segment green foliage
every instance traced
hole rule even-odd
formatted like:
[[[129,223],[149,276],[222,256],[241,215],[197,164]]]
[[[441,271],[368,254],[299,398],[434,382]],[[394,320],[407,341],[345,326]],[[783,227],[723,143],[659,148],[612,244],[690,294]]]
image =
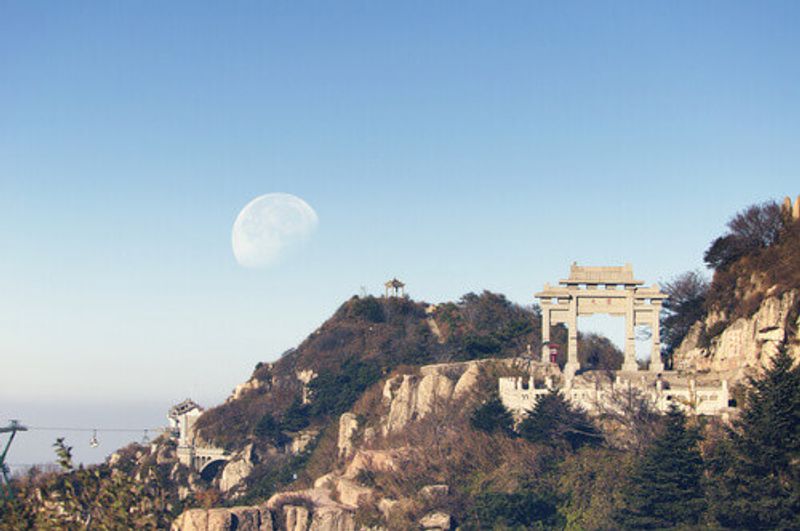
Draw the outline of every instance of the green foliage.
[[[723,526],[740,529],[800,529],[800,368],[793,366],[793,360],[784,349],[776,355],[771,365],[760,378],[750,380],[743,409],[740,418],[734,422],[730,432],[730,443],[723,446],[717,454],[713,472],[713,513]]]
[[[72,447],[67,446],[65,442],[65,438],[61,437],[56,439],[56,441],[52,446],[54,447],[57,458],[57,462],[63,471],[66,472],[73,470],[72,453]]]
[[[574,451],[584,446],[595,446],[601,444],[603,440],[602,435],[584,411],[571,405],[559,392],[555,391],[539,397],[533,410],[528,412],[520,424],[519,433],[525,440],[559,449]]]
[[[313,417],[332,416],[338,415],[348,410],[361,394],[370,386],[377,382],[381,376],[381,370],[379,365],[371,360],[362,361],[351,356],[342,366],[338,373],[322,373],[309,383],[309,389],[311,393],[311,403],[310,412]]]
[[[276,421],[272,414],[267,413],[259,421],[254,431],[254,435],[259,438],[266,439],[276,446],[281,447],[286,445],[291,439],[284,434],[280,423]]]
[[[685,416],[674,404],[666,415],[664,432],[645,453],[631,475],[629,483],[623,492],[625,505],[617,513],[615,518],[621,527],[628,529],[659,529],[698,525],[705,510],[706,503],[702,481],[703,463],[698,447],[699,435],[694,429],[687,429]]]
[[[618,527],[613,520],[613,514],[623,506],[621,486],[625,484],[631,470],[632,453],[615,451],[607,448],[584,447],[576,453],[567,455],[555,473],[558,481],[559,511],[565,518],[565,529],[572,531],[588,529],[614,529]]]
[[[360,298],[357,297],[352,300],[350,308],[350,315],[356,318],[365,320],[372,323],[380,323],[384,322],[386,318],[383,307],[378,299],[372,296]]]
[[[540,320],[540,316],[535,309],[526,309],[512,303],[500,294],[485,291],[479,295],[472,293],[465,294],[457,304],[443,304],[437,312],[436,318],[449,340],[448,344],[457,348],[450,359],[465,360],[480,359],[490,357],[506,357],[519,354],[530,344],[534,350],[538,350],[541,339],[537,324]]]
[[[267,500],[275,493],[287,487],[296,480],[298,475],[306,466],[318,443],[318,439],[313,442],[300,454],[291,456],[280,456],[274,461],[263,463],[247,478],[247,488],[243,497],[237,499],[237,504],[246,505],[253,505]]]
[[[498,432],[504,433],[510,435],[514,434],[513,428],[514,422],[512,415],[504,405],[497,394],[493,393],[489,399],[475,409],[470,418],[470,423],[473,428],[489,433]]]
[[[299,431],[307,427],[310,422],[310,409],[308,405],[302,403],[300,398],[296,397],[284,414],[281,423],[281,428],[286,431],[293,432]]]
[[[464,338],[463,345],[464,354],[463,359],[470,360],[485,358],[499,353],[502,347],[501,342],[492,336],[469,335]]]
[[[74,468],[72,464],[71,448],[60,437],[53,446],[63,473],[30,478],[18,486],[16,498],[0,506],[0,529],[151,529],[168,527],[174,515],[169,509],[179,509],[178,503],[168,503],[167,486],[161,484],[157,469],[151,472],[145,470],[142,479],[135,481],[130,475],[104,465]]]
[[[560,520],[554,500],[542,497],[531,491],[521,491],[512,493],[488,492],[477,495],[474,501],[474,515],[476,527],[482,529],[503,528],[522,529],[555,527]]]
[[[624,360],[624,355],[608,338],[594,333],[588,333],[586,334],[579,334],[578,341],[578,357],[582,367],[591,370],[619,370]]]

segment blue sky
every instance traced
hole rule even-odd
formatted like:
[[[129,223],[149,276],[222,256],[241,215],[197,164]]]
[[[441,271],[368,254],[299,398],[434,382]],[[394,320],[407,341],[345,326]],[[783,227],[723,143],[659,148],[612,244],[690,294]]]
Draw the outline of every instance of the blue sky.
[[[338,2],[25,2],[0,2],[0,348],[5,382],[0,390],[0,422],[17,417],[33,425],[59,420],[90,423],[67,412],[84,404],[107,404],[103,422],[126,423],[113,412],[142,406],[136,421],[160,424],[168,405],[190,395],[208,405],[220,401],[261,362],[296,344],[362,286],[374,293],[392,275],[406,280],[414,297],[435,302],[483,289],[497,290],[526,305],[543,283],[564,277],[572,260],[591,265],[633,263],[638,276],[652,283],[701,266],[702,251],[734,212],[751,203],[800,193],[800,60],[800,6],[795,2]],[[304,248],[268,270],[246,270],[236,264],[230,248],[230,229],[239,210],[255,196],[284,191],[304,198],[319,214],[319,229]]]

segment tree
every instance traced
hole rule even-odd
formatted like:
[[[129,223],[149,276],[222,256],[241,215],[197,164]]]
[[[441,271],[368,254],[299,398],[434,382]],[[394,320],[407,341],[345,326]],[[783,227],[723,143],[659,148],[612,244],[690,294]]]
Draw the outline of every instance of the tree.
[[[586,445],[592,446],[600,444],[603,440],[602,435],[582,409],[574,407],[556,390],[539,397],[532,411],[528,412],[519,427],[519,432],[522,437],[529,441],[561,449],[574,451]]]
[[[501,401],[498,395],[495,392],[489,399],[478,407],[473,413],[470,418],[470,423],[473,428],[489,433],[498,432],[509,434],[514,434],[513,429],[514,421],[511,414]]]
[[[307,427],[310,423],[309,414],[309,406],[302,403],[302,400],[298,397],[295,398],[284,414],[281,423],[281,429],[291,432],[297,432]]]
[[[709,282],[703,275],[696,271],[689,271],[677,276],[663,286],[663,291],[670,297],[663,302],[663,313],[661,317],[661,342],[665,347],[667,355],[670,356],[687,335],[693,324],[705,317],[705,302],[709,287]]]
[[[741,415],[729,429],[730,441],[720,457],[721,464],[715,469],[714,509],[715,517],[723,526],[744,529],[800,529],[800,368],[793,366],[793,358],[782,348],[760,378],[749,380]]]
[[[73,470],[72,451],[72,447],[66,445],[64,436],[56,439],[56,442],[52,445],[57,456],[57,461],[63,472],[68,472]]]
[[[784,223],[784,216],[778,203],[771,201],[756,205],[753,205],[738,213],[727,223],[728,233],[714,240],[704,256],[704,260],[708,266],[716,270],[727,268],[731,264],[744,256],[775,244],[779,239]]]
[[[703,471],[703,461],[698,447],[699,435],[695,429],[687,429],[685,416],[674,404],[666,414],[664,432],[645,453],[631,475],[629,483],[623,491],[624,505],[614,518],[623,529],[658,529],[698,525],[707,505],[702,481]]]
[[[594,333],[578,334],[578,355],[581,366],[593,370],[619,370],[624,360],[624,354],[607,338],[601,335]]]
[[[277,421],[275,419],[271,413],[266,413],[260,420],[254,429],[254,433],[257,437],[269,440],[270,442],[279,447],[284,446],[292,440],[284,434],[281,428],[281,424]]]

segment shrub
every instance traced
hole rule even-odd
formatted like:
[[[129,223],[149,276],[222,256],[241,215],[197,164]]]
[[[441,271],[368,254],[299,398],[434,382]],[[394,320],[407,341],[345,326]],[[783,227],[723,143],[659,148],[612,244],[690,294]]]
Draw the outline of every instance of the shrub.
[[[584,411],[571,405],[558,391],[553,391],[538,398],[532,411],[528,412],[519,427],[519,434],[528,441],[560,449],[575,451],[585,445],[594,446],[600,444],[603,439],[602,435],[589,418]]]
[[[313,417],[333,415],[338,415],[346,411],[368,387],[377,382],[381,376],[380,366],[372,360],[363,361],[350,357],[342,366],[338,373],[322,373],[308,384],[312,399],[310,411]]]
[[[511,493],[486,492],[475,497],[474,512],[477,526],[481,529],[492,529],[500,526],[513,528],[519,526],[530,528],[536,524],[555,527],[559,517],[556,506],[553,500],[543,498],[530,491],[523,491]]]
[[[379,300],[372,296],[368,296],[363,298],[354,298],[350,307],[350,314],[354,317],[366,320],[366,321],[374,323],[380,323],[385,321],[385,315],[384,310]]]

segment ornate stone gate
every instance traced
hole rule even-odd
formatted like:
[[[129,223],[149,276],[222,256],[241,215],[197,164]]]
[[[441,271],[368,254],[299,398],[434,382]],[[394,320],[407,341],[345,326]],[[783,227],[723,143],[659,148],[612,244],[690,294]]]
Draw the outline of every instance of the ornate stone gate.
[[[534,295],[539,298],[542,311],[542,359],[547,360],[549,356],[550,327],[561,322],[568,327],[567,363],[564,370],[567,377],[571,378],[580,368],[577,343],[577,317],[601,313],[625,317],[625,338],[623,371],[637,371],[635,343],[635,326],[648,325],[652,332],[652,345],[649,369],[653,371],[663,371],[663,364],[661,360],[659,318],[662,302],[667,297],[655,283],[652,287],[643,287],[644,281],[635,280],[631,264],[620,267],[595,267],[579,266],[573,262],[569,278],[559,281],[560,286],[555,287],[545,284],[544,290]]]

